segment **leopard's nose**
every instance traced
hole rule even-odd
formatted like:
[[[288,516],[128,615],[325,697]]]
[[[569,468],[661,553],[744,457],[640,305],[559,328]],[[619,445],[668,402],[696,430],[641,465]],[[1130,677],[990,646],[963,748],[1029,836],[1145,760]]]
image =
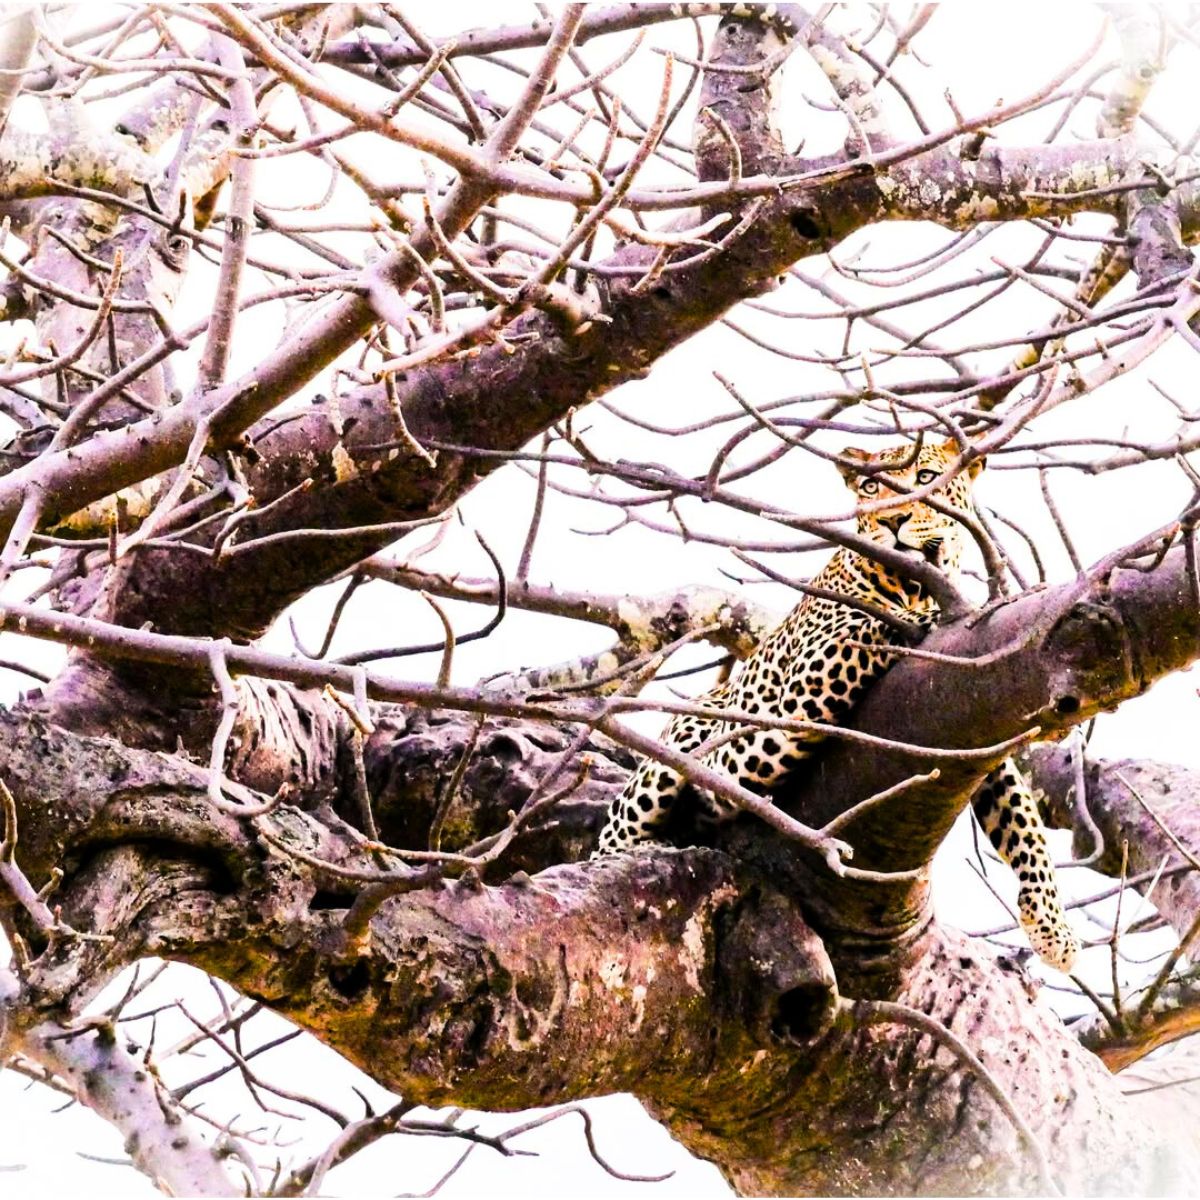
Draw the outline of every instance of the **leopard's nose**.
[[[909,520],[911,515],[910,513],[895,513],[879,516],[877,522],[894,533],[898,534],[901,526]]]

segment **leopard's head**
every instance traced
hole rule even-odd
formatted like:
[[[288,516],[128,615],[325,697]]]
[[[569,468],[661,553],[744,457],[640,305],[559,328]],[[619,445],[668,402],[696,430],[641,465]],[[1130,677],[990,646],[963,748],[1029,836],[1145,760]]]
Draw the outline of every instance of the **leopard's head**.
[[[984,465],[979,458],[920,498],[912,499],[908,493],[925,489],[960,463],[960,449],[952,439],[890,448],[872,453],[851,447],[841,451],[839,467],[856,497],[858,534],[884,547],[917,550],[932,564],[949,569],[957,567],[962,545],[962,524],[955,516],[934,506],[941,505],[972,514],[972,484]]]

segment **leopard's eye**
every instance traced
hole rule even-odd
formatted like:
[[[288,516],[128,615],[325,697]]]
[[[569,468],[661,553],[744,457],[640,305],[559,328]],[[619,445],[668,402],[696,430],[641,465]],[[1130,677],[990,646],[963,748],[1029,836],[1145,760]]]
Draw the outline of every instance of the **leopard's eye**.
[[[931,469],[922,469],[917,473],[916,482],[919,486],[924,486],[932,482],[938,478],[939,472]]]
[[[873,495],[877,493],[879,489],[879,484],[877,480],[873,478],[868,478],[863,481],[860,486],[860,491],[866,495]]]

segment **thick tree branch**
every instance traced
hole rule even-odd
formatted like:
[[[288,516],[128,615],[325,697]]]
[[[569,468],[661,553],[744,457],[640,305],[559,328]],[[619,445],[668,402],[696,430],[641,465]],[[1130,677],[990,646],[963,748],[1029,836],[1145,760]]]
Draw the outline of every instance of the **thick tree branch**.
[[[658,23],[721,13],[725,7],[721,2],[707,3],[685,3],[674,7],[640,3],[609,5],[590,5],[575,40],[581,45],[595,37],[637,29]],[[453,38],[449,48],[449,57],[523,49],[543,45],[550,27],[548,19],[539,19],[523,25],[466,30]],[[371,47],[370,51],[358,40],[333,43],[325,49],[324,60],[332,63],[372,65],[379,63],[391,67],[421,65],[428,59],[429,51],[406,38],[397,38]]]
[[[261,433],[251,433],[258,462],[246,475],[263,515],[243,532],[261,538],[298,529],[352,529],[422,517],[451,506],[499,461],[442,448],[434,465],[405,446],[447,443],[497,450],[515,449],[579,405],[633,374],[644,374],[657,357],[719,316],[734,302],[771,285],[776,275],[799,256],[826,248],[829,240],[814,234],[826,221],[842,233],[885,210],[874,182],[846,187],[841,208],[823,193],[817,215],[792,198],[774,204],[724,253],[672,274],[670,281],[642,296],[615,278],[603,307],[608,323],[595,322],[589,332],[565,334],[544,314],[520,319],[513,334],[521,340],[461,361],[429,365],[396,381],[404,418],[400,426],[381,387],[338,401],[335,415],[327,401],[297,419],[266,423]],[[351,534],[337,540],[300,537],[234,550],[213,564],[172,550],[142,549],[128,570],[132,585],[120,587],[116,619],[133,626],[149,620],[180,632],[208,632],[248,640],[260,635],[291,600],[395,538],[395,529]],[[948,156],[949,174],[925,160],[903,165],[913,180],[897,196],[914,198],[927,178],[941,179],[939,212],[955,223],[978,195],[980,165]],[[144,445],[108,457],[108,485],[117,486]],[[54,505],[56,463],[53,456],[25,470],[48,473],[45,506]],[[653,252],[648,247],[630,246],[612,261],[650,265]],[[76,470],[99,435],[78,449],[78,459],[63,465],[77,497]],[[182,409],[177,406],[161,423],[149,445],[158,445]],[[1014,181],[1000,176],[994,182],[994,194],[1012,201]],[[22,472],[0,482],[0,514],[6,491]],[[1099,174],[1107,180],[1117,168],[1106,160]],[[510,398],[502,413],[492,401],[497,394]],[[955,171],[961,175],[961,194],[950,184]]]
[[[519,342],[459,361],[429,365],[396,381],[408,431],[420,442],[443,440],[492,449],[516,448],[577,406],[646,371],[662,354],[721,316],[732,304],[770,289],[781,272],[801,258],[823,252],[869,221],[890,217],[939,221],[953,228],[971,227],[984,215],[993,220],[1112,209],[1112,191],[1140,161],[1132,148],[1118,142],[991,152],[972,162],[940,149],[901,162],[870,180],[853,173],[836,185],[792,193],[763,207],[751,227],[725,252],[671,272],[670,281],[642,296],[614,275],[600,311],[609,320],[565,336],[551,317],[521,317],[510,336]],[[348,346],[370,323],[369,305],[359,299],[341,301],[243,378],[175,406],[166,416],[94,436],[72,452],[46,456],[0,480],[0,523],[12,521],[28,483],[39,481],[48,521],[181,462],[200,420],[209,422],[211,447],[234,445],[251,426]],[[445,453],[433,471],[423,459],[364,447],[400,447],[402,436],[380,389],[342,403],[343,422],[357,431],[343,443],[356,463],[351,479],[342,480],[332,454],[343,441],[326,410],[251,437],[265,442],[268,476],[255,489],[264,504],[286,493],[285,480],[303,470],[349,486],[316,489],[272,510],[270,528],[357,526],[445,508],[486,465],[459,454]],[[632,245],[606,264],[611,270],[630,269],[635,279],[654,263],[654,249]],[[379,546],[380,539],[362,538],[325,567],[330,574]],[[281,580],[288,596],[313,581],[314,567],[301,559]],[[485,400],[498,393],[522,402],[500,432],[494,426],[495,408]],[[1199,227],[1188,184],[1180,203],[1185,238]],[[280,599],[254,606],[277,612]]]
[[[1123,842],[1129,845],[1128,874],[1154,874],[1165,859],[1170,867],[1189,866],[1172,837],[1194,856],[1200,849],[1200,778],[1195,770],[1176,764],[1146,760],[1083,759],[1084,796],[1075,797],[1076,776],[1073,749],[1069,746],[1040,746],[1025,753],[1033,782],[1045,792],[1050,818],[1056,826],[1075,829],[1077,854],[1093,854],[1088,830],[1075,814],[1083,804],[1104,842],[1095,868],[1114,878],[1120,874]],[[1200,911],[1200,872],[1190,869],[1166,874],[1154,890],[1154,905],[1182,938]]]
[[[1127,875],[1142,882],[1129,885],[1146,894],[1177,934],[1186,957],[1183,962],[1169,961],[1170,974],[1128,997],[1116,1027],[1099,1015],[1078,1024],[1074,1032],[1116,1072],[1157,1048],[1200,1030],[1200,998],[1194,968],[1187,965],[1194,959],[1200,901],[1200,816],[1200,777],[1195,770],[1175,764],[1142,760],[1116,761],[1085,759],[1082,765],[1083,795],[1079,795],[1075,755],[1069,746],[1041,746],[1025,754],[1034,784],[1043,790],[1052,823],[1075,829],[1077,853],[1095,853],[1089,842],[1088,824],[1100,833],[1103,842],[1094,868],[1116,878],[1120,875],[1123,855],[1127,854]],[[1090,821],[1079,822],[1079,807],[1085,807]]]
[[[743,1191],[861,1190],[873,1179],[938,1181],[943,1190],[1021,1191],[1039,1186],[1023,1137],[952,1053],[916,1056],[923,1032],[834,1022],[837,990],[824,949],[790,902],[712,850],[660,851],[582,867],[564,867],[490,888],[468,878],[398,895],[376,911],[365,937],[349,937],[344,925],[357,886],[336,872],[373,863],[367,849],[344,827],[286,807],[265,819],[271,842],[256,841],[244,828],[208,807],[199,770],[190,775],[169,758],[63,733],[14,716],[5,722],[22,771],[13,781],[25,822],[36,829],[39,810],[67,801],[58,844],[65,851],[120,825],[134,842],[157,830],[149,851],[124,850],[71,877],[62,894],[69,913],[115,912],[97,893],[124,897],[109,959],[152,953],[202,965],[313,1030],[383,1083],[418,1101],[514,1108],[619,1089],[633,1090],[695,1151],[720,1155],[727,1176]],[[1102,1070],[1047,1013],[1029,1009],[1028,985],[1009,962],[981,957],[959,939],[932,930],[906,948],[912,968],[893,999],[950,1026],[1006,1087],[1068,1190],[1118,1189],[1145,1176],[1160,1144]],[[33,964],[34,983],[63,979],[71,950]],[[181,867],[191,878],[190,890],[155,886],[155,877],[178,879]],[[90,805],[96,828],[85,831],[69,819]],[[9,1014],[15,1030],[38,1018],[36,1010]],[[74,782],[114,776],[116,792]],[[1028,1054],[1031,1019],[1044,1054]],[[78,977],[84,994],[100,981],[87,971]]]

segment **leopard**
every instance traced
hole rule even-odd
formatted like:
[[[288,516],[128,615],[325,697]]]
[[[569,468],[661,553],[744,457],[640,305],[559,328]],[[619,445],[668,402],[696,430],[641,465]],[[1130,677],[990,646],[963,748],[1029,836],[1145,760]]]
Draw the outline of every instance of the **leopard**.
[[[842,722],[870,685],[899,657],[904,626],[928,630],[940,616],[937,604],[925,584],[857,549],[843,545],[805,589],[803,598],[745,661],[740,671],[698,699],[697,707],[828,726]],[[936,566],[954,584],[962,577],[963,521],[974,518],[973,485],[985,462],[951,439],[912,442],[871,452],[850,446],[835,457],[843,478],[855,496],[857,538]],[[1049,966],[1065,973],[1072,969],[1080,944],[1064,914],[1042,819],[1027,778],[1010,757],[989,772],[972,795],[971,807],[986,836],[1017,878],[1019,920],[1034,952]],[[819,729],[766,727],[755,730],[710,716],[683,712],[670,721],[661,740],[756,795],[768,797],[827,737]],[[682,773],[645,757],[610,804],[593,859],[658,842],[677,800],[689,786]],[[730,820],[740,809],[728,800],[692,787],[698,823],[711,826]]]

